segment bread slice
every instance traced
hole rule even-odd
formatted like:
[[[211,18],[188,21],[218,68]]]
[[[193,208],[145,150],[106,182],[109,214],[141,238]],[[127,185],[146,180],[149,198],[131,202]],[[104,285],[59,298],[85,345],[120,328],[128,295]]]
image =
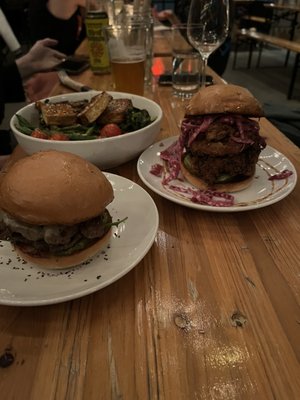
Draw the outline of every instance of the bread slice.
[[[77,113],[74,109],[71,104],[66,102],[54,103],[47,103],[40,101],[36,102],[36,106],[40,111],[45,124],[49,126],[53,125],[58,126],[67,126],[71,125],[76,124],[77,120]]]
[[[123,122],[127,110],[132,109],[133,107],[132,101],[129,99],[114,99],[109,102],[109,103],[107,107],[104,112],[103,112],[99,118],[99,122],[102,124],[113,123],[118,124],[122,122]]]
[[[112,99],[112,96],[105,92],[103,92],[93,97],[83,110],[78,114],[78,117],[80,121],[83,125],[86,125],[95,122],[97,119],[107,107],[109,103]]]

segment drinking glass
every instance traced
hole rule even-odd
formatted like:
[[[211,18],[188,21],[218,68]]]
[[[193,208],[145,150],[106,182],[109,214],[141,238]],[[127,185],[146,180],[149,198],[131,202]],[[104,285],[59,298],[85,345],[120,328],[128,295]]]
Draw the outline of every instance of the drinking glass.
[[[199,53],[201,57],[202,61],[201,87],[204,87],[206,83],[206,72],[208,59],[211,53],[217,49],[224,41],[228,35],[229,25],[229,0],[192,0],[189,11],[187,29],[187,35],[190,42]]]
[[[146,30],[142,24],[136,25],[116,25],[106,27],[104,31],[109,52],[111,69],[115,87],[113,88],[117,91],[143,95],[144,91],[144,84],[146,57]]]
[[[145,84],[148,85],[152,83],[152,72],[151,72],[153,57],[153,41],[154,23],[152,15],[151,8],[147,7],[142,8],[143,4],[142,1],[139,8],[138,1],[136,4],[132,4],[126,3],[123,7],[121,12],[116,16],[115,20],[116,24],[121,25],[130,25],[132,26],[143,25],[146,32],[146,53],[145,76]]]
[[[121,13],[124,6],[124,0],[113,0],[114,6],[114,12],[116,17]]]
[[[172,36],[171,35],[172,53],[172,85],[175,96],[182,97],[190,97],[199,89],[200,79],[200,58],[199,53],[189,42],[186,35],[187,31],[187,24],[179,24],[171,28]]]

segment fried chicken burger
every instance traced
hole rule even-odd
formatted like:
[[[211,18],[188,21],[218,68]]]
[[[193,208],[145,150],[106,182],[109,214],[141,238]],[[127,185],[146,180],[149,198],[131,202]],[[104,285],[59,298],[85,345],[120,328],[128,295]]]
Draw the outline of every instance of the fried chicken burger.
[[[112,186],[104,174],[95,166],[80,157],[67,152],[49,151],[41,151],[18,161],[10,167],[1,180],[0,205],[0,225],[1,239],[10,240],[21,257],[43,267],[56,269],[69,267],[80,264],[98,252],[110,238],[112,221],[112,217],[106,207],[111,203],[114,197]]]
[[[213,189],[226,192],[234,192],[242,190],[250,185],[255,173],[256,164],[261,151],[266,145],[264,140],[259,134],[259,124],[256,119],[264,115],[260,104],[247,89],[234,85],[219,84],[210,86],[200,90],[191,100],[186,109],[186,113],[181,126],[181,132],[180,143],[183,150],[181,158],[181,170],[185,178],[195,186],[201,189]]]

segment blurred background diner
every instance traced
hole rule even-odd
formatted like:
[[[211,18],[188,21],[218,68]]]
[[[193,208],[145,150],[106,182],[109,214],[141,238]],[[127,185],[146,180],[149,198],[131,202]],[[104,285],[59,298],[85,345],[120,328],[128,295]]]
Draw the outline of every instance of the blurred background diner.
[[[299,72],[300,62],[300,25],[299,20],[300,0],[278,0],[274,2],[267,0],[232,0],[230,6],[230,29],[227,39],[209,58],[209,66],[226,81],[247,87],[263,104],[267,117],[295,143],[300,145],[300,76]],[[0,5],[20,45],[18,54],[10,50],[2,35],[0,43],[1,49],[1,63],[6,64],[16,57],[27,52],[38,39],[52,38],[57,40],[56,50],[68,55],[73,54],[86,36],[85,18],[86,8],[86,0],[68,0],[64,1],[54,0],[1,0]],[[107,9],[109,23],[124,23],[124,16],[128,15],[128,10],[142,12],[143,21],[148,14],[155,26],[171,27],[187,20],[191,0],[155,0],[149,1],[111,0],[103,2]],[[58,80],[56,72],[36,74],[24,83],[28,102],[40,98],[46,97]],[[12,113],[7,105],[6,125]],[[151,64],[148,76],[148,83],[151,82]]]
[[[29,0],[28,5],[28,21],[30,37],[31,42],[47,37],[51,37],[57,39],[58,43],[56,49],[69,55],[74,53],[84,38],[85,34],[84,16],[86,0]]]
[[[0,16],[1,20],[0,55],[0,144],[1,154],[6,154],[11,152],[11,136],[9,133],[9,120],[14,111],[26,102],[26,98],[28,94],[27,90],[32,90],[30,83],[30,79],[40,73],[46,73],[50,71],[63,60],[67,55],[55,49],[58,43],[57,40],[45,37],[32,43],[29,42],[29,37],[24,34],[28,31],[26,25],[20,23],[18,31],[15,23],[22,20],[20,12],[24,8],[16,9],[7,7],[7,3],[1,1]],[[16,19],[13,14],[17,9],[20,13],[16,12]],[[52,83],[47,90],[53,87]],[[43,82],[43,88],[45,88],[45,82]]]

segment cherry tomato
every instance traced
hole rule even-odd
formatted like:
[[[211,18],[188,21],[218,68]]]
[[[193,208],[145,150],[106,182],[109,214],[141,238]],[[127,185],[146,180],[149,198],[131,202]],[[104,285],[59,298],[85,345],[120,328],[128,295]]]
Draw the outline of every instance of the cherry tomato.
[[[118,125],[113,123],[109,123],[111,124],[107,124],[100,129],[100,137],[105,138],[117,136],[122,134],[122,131]]]
[[[34,129],[31,134],[31,137],[33,137],[41,139],[49,139],[48,135],[39,129],[37,128],[38,129]]]
[[[53,133],[50,138],[50,140],[64,141],[68,141],[69,140],[69,136],[63,133],[60,133],[56,132],[58,133]]]

